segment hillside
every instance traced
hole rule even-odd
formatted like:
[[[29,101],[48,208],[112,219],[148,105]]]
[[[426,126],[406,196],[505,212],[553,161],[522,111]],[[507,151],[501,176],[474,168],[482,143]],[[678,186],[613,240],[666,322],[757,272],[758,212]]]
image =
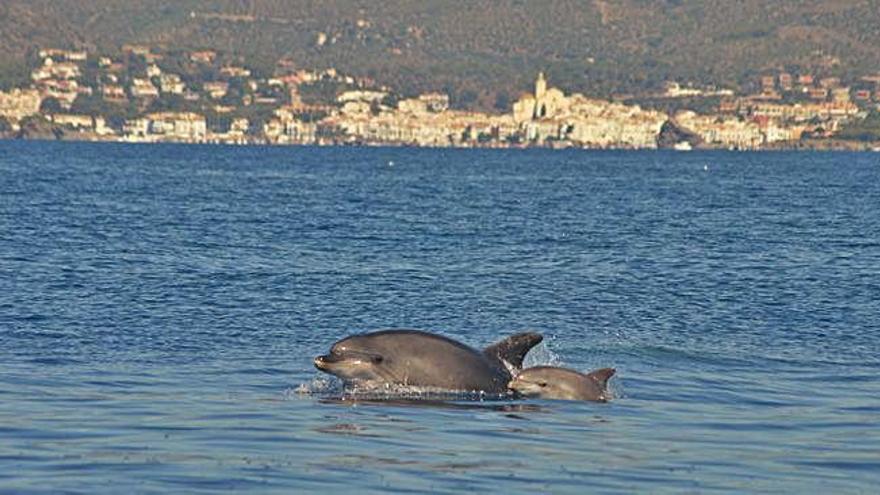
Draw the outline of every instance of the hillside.
[[[273,0],[63,0],[4,0],[0,5],[0,80],[24,76],[23,63],[37,47],[72,46],[112,51],[124,43],[145,43],[173,48],[214,48],[245,56],[249,64],[268,73],[282,56],[306,67],[333,67],[351,73],[371,76],[408,93],[437,89],[449,92],[458,106],[503,107],[522,90],[527,89],[539,68],[547,71],[556,86],[597,95],[646,91],[660,86],[666,79],[739,87],[750,83],[760,71],[779,68],[850,77],[880,70],[880,10],[874,0],[807,0],[714,2],[701,0],[539,1],[514,0],[430,1],[387,0],[382,2],[347,0],[299,1]]]

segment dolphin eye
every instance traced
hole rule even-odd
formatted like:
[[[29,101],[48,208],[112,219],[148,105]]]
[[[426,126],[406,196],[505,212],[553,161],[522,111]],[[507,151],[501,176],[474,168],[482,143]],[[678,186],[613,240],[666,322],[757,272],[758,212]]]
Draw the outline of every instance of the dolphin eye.
[[[539,382],[538,385],[542,388],[546,387],[549,384],[546,382]]]
[[[372,363],[377,364],[381,363],[384,360],[382,356],[375,356],[373,357],[372,358]]]

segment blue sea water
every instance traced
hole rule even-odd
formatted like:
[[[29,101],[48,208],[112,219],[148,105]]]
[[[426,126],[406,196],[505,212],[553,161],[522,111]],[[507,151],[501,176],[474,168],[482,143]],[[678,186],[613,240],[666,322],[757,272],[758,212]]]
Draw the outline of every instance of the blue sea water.
[[[880,474],[880,155],[832,153],[621,152],[291,148],[0,142],[0,493],[390,492],[629,493],[877,493]],[[479,347],[526,328],[542,332],[547,340],[529,356],[529,364],[553,363],[584,370],[613,365],[615,401],[605,404],[531,400],[500,402],[366,402],[337,400],[336,387],[312,367],[312,359],[344,335],[388,327],[425,328]]]

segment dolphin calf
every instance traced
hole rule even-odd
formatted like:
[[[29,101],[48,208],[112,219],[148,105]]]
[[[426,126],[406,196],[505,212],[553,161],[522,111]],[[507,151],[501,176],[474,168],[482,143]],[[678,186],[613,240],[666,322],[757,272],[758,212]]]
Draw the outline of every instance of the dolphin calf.
[[[539,366],[526,369],[517,374],[507,386],[512,390],[526,397],[551,399],[598,401],[607,401],[610,397],[607,387],[607,382],[616,373],[614,368],[605,368],[593,371],[587,374],[583,374],[577,371],[565,368],[546,366]]]
[[[334,343],[328,354],[316,357],[314,363],[318,369],[341,378],[347,386],[353,386],[358,389],[392,388],[397,386],[499,394],[508,393],[507,383],[512,379],[511,370],[518,371],[527,352],[544,339],[540,334],[531,332],[519,333],[506,338],[480,351],[444,336],[416,330],[402,330],[395,329],[350,336]]]

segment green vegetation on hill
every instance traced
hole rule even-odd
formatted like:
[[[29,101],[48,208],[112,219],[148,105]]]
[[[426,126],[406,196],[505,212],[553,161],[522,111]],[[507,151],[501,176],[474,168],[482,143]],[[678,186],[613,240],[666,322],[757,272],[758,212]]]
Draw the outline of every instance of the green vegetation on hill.
[[[26,64],[23,60],[4,60],[0,59],[0,91],[6,91],[12,88],[26,86],[30,81],[30,73]]]
[[[448,91],[455,106],[475,106],[489,109],[529,88],[537,70],[546,70],[555,86],[599,96],[644,92],[659,89],[664,81],[675,80],[740,88],[765,71],[787,70],[848,78],[880,70],[880,10],[873,1],[845,0],[742,0],[728,3],[708,0],[593,0],[493,0],[412,2],[408,0],[365,1],[361,0],[101,0],[4,0],[0,5],[0,86],[21,77],[20,71],[9,69],[32,55],[37,47],[60,46],[115,50],[124,43],[158,44],[168,49],[215,48],[243,57],[257,73],[270,74],[277,59],[285,58],[304,68],[334,67],[346,73],[368,76],[408,94],[431,90]]]
[[[875,142],[880,141],[880,112],[873,110],[865,119],[854,121],[845,126],[837,133],[836,137],[847,140],[870,142]]]

